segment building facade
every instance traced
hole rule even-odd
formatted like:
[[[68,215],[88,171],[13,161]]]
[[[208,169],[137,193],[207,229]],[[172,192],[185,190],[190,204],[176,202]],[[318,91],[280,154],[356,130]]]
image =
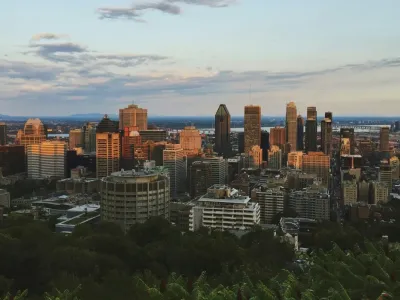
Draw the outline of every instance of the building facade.
[[[245,106],[244,111],[244,152],[247,153],[250,151],[253,146],[257,146],[261,145],[261,107],[257,106],[249,105],[250,106]]]
[[[231,125],[231,117],[226,105],[221,103],[215,115],[215,146],[214,151],[220,155],[227,157],[231,152],[231,143],[230,139]]]
[[[297,108],[294,102],[291,102],[287,104],[286,109],[286,143],[289,144],[290,150],[291,151],[296,151],[297,147]]]
[[[122,130],[126,127],[133,127],[137,126],[139,130],[147,130],[148,126],[148,122],[147,109],[139,108],[139,106],[134,104],[130,104],[127,108],[120,109],[119,112],[119,129]]]

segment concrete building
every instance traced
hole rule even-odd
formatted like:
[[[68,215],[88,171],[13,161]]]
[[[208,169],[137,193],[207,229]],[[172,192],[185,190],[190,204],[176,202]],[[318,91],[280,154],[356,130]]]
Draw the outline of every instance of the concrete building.
[[[300,191],[294,191],[290,192],[289,197],[289,207],[293,209],[298,213],[300,217],[305,218],[309,218],[319,220],[330,220],[330,197],[327,189],[321,188],[317,186],[313,186]]]
[[[8,176],[20,173],[26,172],[25,151],[25,147],[21,145],[9,145],[1,146],[0,144],[0,167],[2,176]]]
[[[212,172],[212,165],[207,161],[194,161],[190,167],[190,181],[189,192],[192,199],[203,195],[207,193],[207,189],[211,186]]]
[[[332,151],[332,137],[333,133],[332,128],[332,120],[328,118],[326,118],[321,121],[321,150],[327,155],[331,155]]]
[[[195,206],[190,210],[189,229],[191,231],[195,231],[203,227],[222,230],[243,230],[250,229],[255,225],[260,224],[260,208],[258,203],[252,203],[249,196],[241,196],[238,191],[225,185],[214,185],[208,189],[208,193],[195,202]]]
[[[262,107],[258,106],[249,105],[244,107],[244,153],[248,153],[253,146],[257,146],[261,145],[261,108]]]
[[[194,204],[188,203],[187,203],[170,202],[170,222],[177,227],[182,231],[185,232],[189,230],[190,210],[192,209],[193,205]]]
[[[66,178],[61,180],[57,181],[56,186],[56,190],[62,192],[60,191],[65,192],[69,194],[91,194],[100,190],[100,183],[99,179],[95,178]]]
[[[269,135],[270,141],[270,147],[272,147],[274,145],[278,146],[282,150],[286,142],[286,130],[284,127],[276,126],[275,127],[270,129],[270,137]]]
[[[24,126],[24,129],[17,132],[16,141],[17,144],[25,146],[25,152],[27,152],[27,146],[30,145],[39,144],[47,139],[45,128],[43,124],[40,119],[36,118],[37,119],[28,119]]]
[[[193,156],[197,155],[201,152],[202,148],[202,141],[201,137],[200,132],[195,126],[185,126],[183,130],[180,132],[179,136],[179,140],[182,147],[184,151],[185,156]]]
[[[120,109],[119,112],[119,129],[123,131],[125,127],[133,127],[137,126],[139,130],[147,130],[148,124],[147,109],[139,108],[139,106],[134,104],[130,104],[127,108]]]
[[[371,187],[372,187],[371,192],[371,204],[376,204],[382,202],[380,203],[385,203],[388,201],[389,195],[389,191],[386,183],[380,182],[374,181],[376,182],[372,182]]]
[[[398,180],[400,176],[400,162],[398,157],[394,156],[390,158],[390,164],[392,172],[392,180]]]
[[[7,144],[8,137],[7,136],[7,126],[5,122],[0,122],[0,146],[3,146]]]
[[[258,203],[260,207],[260,224],[268,224],[272,223],[272,220],[275,215],[280,212],[283,212],[285,203],[285,191],[281,188],[269,188],[265,185],[259,186],[253,189],[251,193],[252,195],[252,201]]]
[[[11,204],[10,197],[10,193],[3,189],[0,189],[0,207],[5,207],[10,208]]]
[[[131,226],[137,223],[143,223],[151,217],[160,216],[169,220],[169,214],[170,192],[169,188],[170,184],[168,175],[160,169],[155,168],[153,169],[145,169],[137,171],[133,170],[116,172],[108,176],[101,179],[100,195],[101,197],[101,219],[104,221],[113,222],[121,226],[124,231],[128,231]]]
[[[303,151],[304,149],[304,120],[301,115],[298,115],[297,118],[297,150],[299,151]]]
[[[271,146],[271,148],[268,152],[268,166],[269,168],[278,170],[281,169],[282,165],[282,150],[278,148],[280,147],[273,145],[275,146]]]
[[[139,133],[141,137],[143,143],[148,141],[159,142],[163,142],[167,140],[167,131],[165,130],[153,129],[155,130],[139,130]]]
[[[379,170],[379,182],[380,182],[387,185],[388,191],[390,194],[392,190],[392,170],[389,162],[385,160],[386,161],[382,161]]]
[[[286,109],[286,141],[290,148],[290,151],[296,151],[297,149],[297,110],[296,106],[294,102],[291,102],[287,104]]]
[[[27,165],[28,177],[34,179],[47,178],[52,177],[65,178],[66,174],[66,161],[67,145],[65,142],[56,140],[54,141],[45,141],[39,144],[31,144],[27,146]]]
[[[346,181],[343,181],[341,185],[342,191],[342,197],[343,205],[350,205],[357,202],[358,200],[358,188],[357,183],[355,180],[351,181]]]
[[[228,173],[228,164],[227,160],[220,156],[207,157],[207,156],[203,158],[203,161],[210,163],[212,171],[210,184],[213,185],[218,184],[222,185],[227,183]]]
[[[386,152],[388,153],[390,151],[389,146],[389,136],[390,128],[388,127],[384,127],[380,128],[380,148],[379,148],[381,152]]]
[[[322,152],[309,152],[308,154],[304,155],[303,154],[303,158],[302,171],[309,174],[317,174],[317,176],[321,178],[321,181],[323,185],[327,186],[329,183],[329,179],[330,173],[329,175],[330,165],[330,156],[326,155]]]
[[[303,156],[303,152],[301,151],[295,151],[297,152],[292,152],[288,154],[288,159],[287,166],[291,168],[297,169],[301,169],[302,168]]]
[[[73,150],[74,148],[83,147],[82,143],[83,137],[83,133],[81,129],[74,129],[69,131],[69,150]]]
[[[82,128],[82,141],[81,143],[86,154],[87,153],[92,153],[96,151],[96,131],[97,123],[95,122],[87,122]]]
[[[176,197],[180,194],[184,192],[185,188],[186,174],[187,170],[184,152],[180,144],[167,144],[165,150],[163,150],[163,163],[164,167],[168,169],[170,178],[170,189],[171,197]]]
[[[56,224],[55,229],[56,232],[59,233],[69,234],[73,232],[76,226],[84,224],[92,224],[100,220],[100,205],[92,204],[84,204],[86,205],[77,206],[68,210],[60,223]]]
[[[262,164],[263,160],[263,150],[257,145],[253,146],[252,146],[248,154],[250,159],[250,163],[251,167],[256,168],[260,168]]]

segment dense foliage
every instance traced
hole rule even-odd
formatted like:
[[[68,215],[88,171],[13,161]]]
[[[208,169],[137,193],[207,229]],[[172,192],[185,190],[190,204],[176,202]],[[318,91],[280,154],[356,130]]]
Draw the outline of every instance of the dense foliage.
[[[255,229],[239,239],[229,233],[201,231],[183,234],[164,220],[156,218],[135,227],[125,236],[114,224],[104,223],[94,228],[79,226],[72,235],[66,236],[52,233],[48,225],[21,219],[7,223],[0,232],[0,299],[44,299],[48,300],[105,299],[180,299],[184,300],[245,299],[375,299],[389,295],[394,299],[400,299],[400,248],[385,249],[379,244],[364,241],[358,231],[351,227],[327,224],[318,229],[313,238],[316,250],[307,254],[295,254],[291,246],[274,237],[272,232]]]

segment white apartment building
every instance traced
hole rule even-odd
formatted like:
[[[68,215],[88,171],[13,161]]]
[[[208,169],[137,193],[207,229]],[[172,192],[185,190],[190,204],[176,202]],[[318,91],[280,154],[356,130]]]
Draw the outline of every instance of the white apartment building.
[[[267,188],[266,185],[256,187],[252,191],[252,201],[258,203],[260,207],[260,220],[261,224],[268,224],[272,223],[272,220],[275,215],[280,212],[283,212],[284,208],[285,196],[285,192],[280,188]]]
[[[342,182],[342,193],[343,205],[350,205],[358,202],[358,186],[356,181],[355,180],[351,181],[348,181],[346,180]]]
[[[385,203],[388,201],[389,194],[389,190],[387,184],[383,182],[377,182],[377,181],[372,183],[372,200],[373,204],[376,204],[380,202]]]
[[[45,141],[38,144],[32,144],[27,146],[27,169],[29,178],[38,179],[43,178],[54,177],[65,178],[65,173],[67,145],[64,141]]]
[[[328,192],[326,188],[321,188],[318,186],[311,186],[311,187],[304,189],[300,191],[292,191],[289,195],[289,207],[293,209],[298,213],[301,218],[307,218],[319,220],[330,220],[330,197]]]
[[[195,202],[195,206],[191,209],[189,219],[189,227],[190,231],[195,231],[202,227],[223,230],[243,230],[252,228],[255,225],[260,223],[260,207],[258,203],[250,202],[250,197],[240,195],[238,191],[225,185],[214,185],[209,188],[207,194],[203,196]]]

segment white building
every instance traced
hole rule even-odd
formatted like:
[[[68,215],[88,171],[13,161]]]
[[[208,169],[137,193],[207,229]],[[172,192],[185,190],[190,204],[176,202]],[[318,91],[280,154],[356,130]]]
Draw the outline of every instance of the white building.
[[[32,144],[27,146],[27,165],[28,177],[36,179],[43,178],[54,177],[65,178],[65,170],[66,160],[67,144],[62,141],[45,141],[38,144]]]
[[[206,227],[214,229],[225,230],[232,230],[230,229],[241,230],[250,229],[256,224],[260,224],[260,206],[256,203],[250,202],[250,198],[247,196],[241,196],[237,190],[224,185],[214,185],[209,188],[207,194],[203,196],[195,202],[195,206],[191,209],[189,219],[189,228],[191,231],[195,231],[202,227]]]
[[[185,158],[184,151],[180,144],[167,144],[165,150],[163,150],[163,166],[168,169],[169,174],[170,178],[170,189],[171,197],[175,197],[184,192],[185,186],[186,174],[187,170]]]
[[[356,181],[354,180],[352,181],[348,181],[346,180],[342,182],[342,194],[343,204],[346,205],[350,205],[358,202],[358,186]]]
[[[372,182],[372,201],[374,204],[381,203],[386,203],[388,200],[389,194],[389,190],[386,183],[382,182],[378,181],[380,182]]]

